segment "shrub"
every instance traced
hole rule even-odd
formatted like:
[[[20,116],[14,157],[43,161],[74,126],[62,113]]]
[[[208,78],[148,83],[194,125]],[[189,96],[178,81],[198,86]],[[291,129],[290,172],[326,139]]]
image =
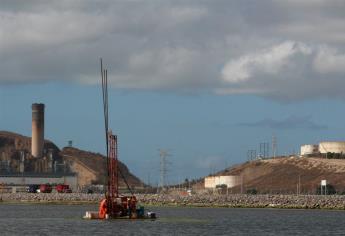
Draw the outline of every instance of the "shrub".
[[[253,194],[253,195],[257,194],[257,190],[254,188],[250,189],[249,188],[246,192],[246,194]]]

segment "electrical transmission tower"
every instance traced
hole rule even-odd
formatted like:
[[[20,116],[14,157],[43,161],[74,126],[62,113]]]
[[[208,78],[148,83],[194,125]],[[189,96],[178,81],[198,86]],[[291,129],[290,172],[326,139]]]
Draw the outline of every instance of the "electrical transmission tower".
[[[260,151],[260,157],[264,159],[267,158],[268,158],[269,154],[269,143],[265,142],[262,143],[261,142],[259,147]]]
[[[257,158],[256,151],[256,150],[251,149],[253,150],[248,150],[247,153],[247,157],[248,161],[252,161],[256,159]]]
[[[170,156],[171,156],[168,152],[167,150],[162,149],[158,149],[160,157],[160,187],[162,191],[163,189],[164,191],[166,182],[167,168],[167,157]]]

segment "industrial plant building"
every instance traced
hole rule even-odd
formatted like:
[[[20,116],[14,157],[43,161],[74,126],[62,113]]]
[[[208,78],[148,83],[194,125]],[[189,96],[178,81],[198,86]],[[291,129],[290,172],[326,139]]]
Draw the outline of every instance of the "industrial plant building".
[[[301,146],[301,150],[300,152],[301,156],[312,156],[326,154],[328,153],[345,154],[345,142],[341,141],[329,141],[327,142],[321,142],[318,144],[311,144],[303,145]]]
[[[231,188],[241,184],[241,180],[240,176],[209,176],[204,179],[205,187],[207,189],[214,189],[218,186],[226,185],[228,187],[226,188]]]
[[[69,166],[58,153],[58,148],[52,143],[44,141],[44,104],[32,104],[32,136],[31,140],[15,134],[9,133],[6,135],[13,136],[13,144],[4,137],[0,137],[0,143],[4,144],[0,148],[0,184],[17,185],[40,184],[48,183],[53,184],[68,184],[72,188],[76,188],[78,184],[77,175],[70,170]]]

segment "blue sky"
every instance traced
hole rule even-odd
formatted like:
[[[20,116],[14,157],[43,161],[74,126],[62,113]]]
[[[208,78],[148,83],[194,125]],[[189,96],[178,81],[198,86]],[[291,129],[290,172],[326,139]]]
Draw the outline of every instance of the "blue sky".
[[[113,131],[119,135],[119,147],[120,159],[137,175],[147,181],[149,174],[151,184],[158,183],[159,169],[159,148],[168,149],[170,153],[168,168],[168,181],[173,182],[187,178],[199,177],[233,164],[247,161],[247,149],[259,149],[259,142],[270,142],[274,133],[278,141],[277,153],[283,155],[299,151],[299,145],[307,143],[316,143],[323,140],[343,140],[344,127],[343,122],[344,118],[343,101],[329,100],[324,99],[294,103],[282,103],[247,95],[227,95],[223,96],[206,94],[190,95],[162,92],[127,91],[110,89],[110,125]],[[67,140],[72,140],[75,147],[90,151],[104,153],[104,136],[100,86],[83,86],[67,83],[48,83],[44,84],[16,85],[2,86],[0,90],[1,108],[0,118],[1,130],[7,130],[31,136],[31,102],[42,102],[46,104],[46,138],[52,140],[61,148],[67,145]]]
[[[127,164],[132,172],[146,181],[149,175],[152,184],[158,183],[159,169],[159,148],[168,149],[171,154],[167,181],[171,183],[188,178],[200,177],[233,164],[246,161],[248,149],[259,149],[259,143],[271,141],[273,133],[277,138],[278,154],[288,154],[299,151],[300,144],[316,143],[323,140],[344,140],[345,34],[345,2],[337,0],[288,0],[236,1],[229,0],[207,1],[103,0],[97,1],[43,0],[11,1],[3,0],[0,5],[0,129],[31,136],[31,103],[42,102],[46,104],[46,137],[53,141],[61,148],[66,145],[68,140],[73,140],[74,146],[91,151],[104,153],[104,141],[99,70],[99,58],[102,57],[109,72],[110,96],[110,126],[119,136],[120,159]]]

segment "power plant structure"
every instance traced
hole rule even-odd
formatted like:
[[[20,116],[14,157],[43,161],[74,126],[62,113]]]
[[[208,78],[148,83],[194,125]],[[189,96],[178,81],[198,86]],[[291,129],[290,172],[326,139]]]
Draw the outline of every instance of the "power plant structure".
[[[231,176],[213,176],[205,177],[204,182],[204,187],[207,189],[215,189],[217,186],[226,185],[227,188],[232,188],[241,184],[241,176],[229,175]]]
[[[323,141],[325,142],[321,142],[318,144],[309,144],[303,145],[301,146],[301,150],[300,152],[301,156],[307,156],[324,155],[328,153],[343,154],[345,154],[345,142],[343,141]]]
[[[69,163],[66,163],[60,154],[60,150],[51,141],[45,141],[44,135],[45,117],[45,105],[41,103],[35,103],[31,105],[32,111],[32,135],[31,139],[27,137],[8,132],[2,132],[2,137],[0,134],[0,183],[20,185],[27,184],[50,183],[62,184],[60,183],[69,184],[73,189],[77,184],[77,175],[71,171]]]
[[[31,153],[33,157],[37,158],[41,158],[43,157],[44,143],[44,111],[45,105],[43,104],[34,103],[33,105],[32,103],[32,134],[31,149]]]

